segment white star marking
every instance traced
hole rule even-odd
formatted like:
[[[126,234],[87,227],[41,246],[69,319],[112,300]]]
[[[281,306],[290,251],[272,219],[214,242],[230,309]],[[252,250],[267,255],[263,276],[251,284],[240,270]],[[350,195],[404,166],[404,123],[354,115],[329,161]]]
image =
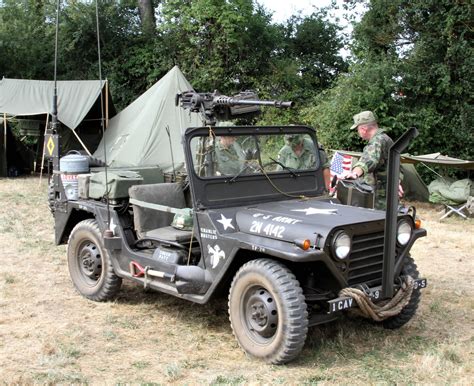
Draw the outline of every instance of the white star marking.
[[[224,228],[224,230],[227,230],[227,228],[231,228],[235,230],[234,226],[232,224],[232,218],[226,218],[222,213],[221,215],[221,219],[216,221],[222,224]]]
[[[320,209],[309,207],[308,208],[302,209],[296,209],[291,211],[300,212],[305,212],[306,215],[319,214],[323,214],[330,215],[337,214],[337,209]]]

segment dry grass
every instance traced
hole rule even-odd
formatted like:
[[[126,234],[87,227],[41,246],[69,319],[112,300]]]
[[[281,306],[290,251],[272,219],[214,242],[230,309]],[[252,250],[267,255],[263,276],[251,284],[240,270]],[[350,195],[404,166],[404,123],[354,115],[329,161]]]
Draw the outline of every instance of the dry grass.
[[[138,285],[126,283],[116,302],[96,303],[86,300],[76,293],[69,279],[65,258],[65,246],[54,247],[53,221],[46,204],[46,183],[39,187],[37,178],[0,180],[0,249],[2,253],[0,268],[0,381],[8,383],[93,383],[97,384],[136,383],[216,384],[269,383],[313,384],[420,383],[456,383],[471,384],[474,378],[473,369],[473,243],[474,225],[472,220],[450,219],[440,224],[435,208],[420,204],[419,213],[430,236],[418,242],[413,252],[421,272],[429,281],[429,287],[424,290],[421,306],[416,317],[405,327],[396,331],[388,331],[364,321],[344,319],[334,324],[311,329],[306,346],[298,359],[287,366],[271,366],[249,360],[238,347],[229,327],[225,299],[201,306],[158,293],[146,293]]]

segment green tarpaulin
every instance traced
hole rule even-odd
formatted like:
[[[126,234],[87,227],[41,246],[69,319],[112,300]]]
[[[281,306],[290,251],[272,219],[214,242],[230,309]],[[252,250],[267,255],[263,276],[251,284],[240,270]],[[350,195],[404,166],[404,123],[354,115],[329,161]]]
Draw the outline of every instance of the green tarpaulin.
[[[45,114],[51,113],[54,89],[54,81],[10,79],[4,78],[0,81],[0,113],[17,116],[27,116]],[[71,129],[75,129],[89,112],[99,96],[101,92],[101,83],[98,79],[88,81],[57,81],[58,105],[58,120]],[[102,82],[103,88],[106,82]]]
[[[193,89],[190,84],[176,65],[161,79],[131,104],[110,120],[105,135],[94,154],[98,158],[104,160],[104,139],[105,143],[107,164],[112,167],[159,166],[167,173],[173,169],[172,158],[176,170],[184,166],[184,154],[181,142],[183,131],[188,127],[202,126],[202,121],[199,114],[193,113],[175,105],[175,97],[177,93]]]

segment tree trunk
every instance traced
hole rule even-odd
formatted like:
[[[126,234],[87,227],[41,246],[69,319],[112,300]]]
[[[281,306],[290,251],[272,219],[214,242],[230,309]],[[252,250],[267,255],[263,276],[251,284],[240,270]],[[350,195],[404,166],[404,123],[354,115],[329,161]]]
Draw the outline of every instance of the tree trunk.
[[[153,35],[155,31],[155,22],[154,9],[153,0],[138,0],[138,6],[141,23],[143,33],[147,35]]]

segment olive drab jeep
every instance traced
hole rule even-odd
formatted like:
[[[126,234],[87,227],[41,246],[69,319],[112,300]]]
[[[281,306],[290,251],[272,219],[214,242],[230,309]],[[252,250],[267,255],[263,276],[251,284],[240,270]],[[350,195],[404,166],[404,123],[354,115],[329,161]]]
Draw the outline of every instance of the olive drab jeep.
[[[114,178],[114,183],[104,180],[100,170],[85,177],[79,175],[79,197],[66,197],[64,172],[58,169],[58,153],[55,161],[54,190],[50,204],[54,213],[56,244],[67,243],[67,257],[70,276],[79,293],[93,301],[104,301],[114,298],[125,278],[145,287],[200,304],[206,303],[224,287],[228,294],[228,308],[232,330],[241,348],[252,357],[276,364],[285,363],[295,358],[303,348],[309,327],[333,321],[350,309],[369,310],[368,315],[387,328],[399,328],[414,316],[420,299],[420,288],[426,286],[426,280],[420,277],[410,251],[415,241],[427,233],[419,226],[414,208],[402,212],[398,210],[397,184],[388,183],[387,212],[344,204],[326,194],[315,129],[304,126],[219,126],[217,121],[254,113],[259,105],[290,107],[291,103],[258,100],[249,93],[233,98],[207,93],[199,94],[192,91],[177,95],[177,103],[193,112],[202,114],[205,120],[204,126],[187,128],[182,139],[186,160],[186,171],[165,176],[164,181],[151,183],[136,170],[133,175]],[[308,145],[308,162],[297,169],[287,166],[279,155],[288,138],[297,135]],[[398,181],[399,154],[417,132],[412,128],[392,146],[390,158],[390,181]],[[118,173],[109,168],[109,177]]]

